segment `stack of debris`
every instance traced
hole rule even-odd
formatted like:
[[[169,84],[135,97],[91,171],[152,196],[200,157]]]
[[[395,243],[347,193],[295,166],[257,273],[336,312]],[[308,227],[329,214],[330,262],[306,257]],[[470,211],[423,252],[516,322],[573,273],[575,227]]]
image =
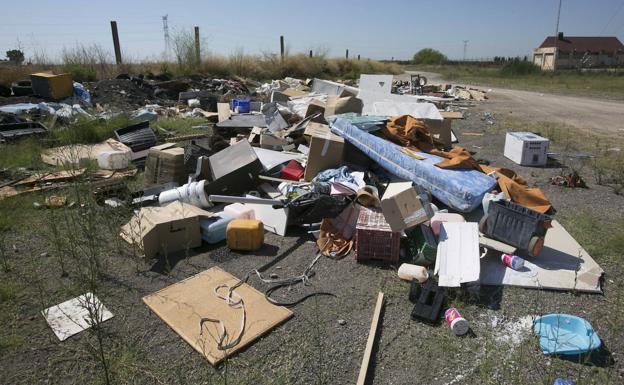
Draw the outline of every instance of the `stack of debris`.
[[[410,281],[410,298],[414,303],[412,319],[435,324],[441,318],[446,290],[468,290],[484,284],[599,292],[602,270],[554,218],[554,208],[540,189],[531,187],[513,171],[478,163],[467,150],[456,145],[450,122],[463,114],[447,110],[448,94],[461,99],[484,100],[484,92],[445,86],[435,90],[419,80],[420,94],[396,93],[408,84],[393,84],[392,75],[361,75],[359,87],[318,79],[307,81],[289,78],[257,86],[258,100],[252,100],[243,84],[218,79],[200,80],[201,88],[183,90],[171,81],[143,81],[142,87],[177,89],[178,112],[185,106],[207,112],[207,137],[158,144],[148,121],[116,130],[116,138],[95,145],[69,146],[51,149],[42,154],[45,163],[79,165],[88,159],[95,160],[100,168],[124,173],[144,166],[144,189],[123,203],[140,207],[120,232],[124,240],[139,247],[148,259],[210,243],[226,242],[232,250],[256,250],[262,247],[265,230],[283,237],[294,226],[304,227],[317,237],[318,254],[302,275],[281,281],[262,278],[262,268],[253,271],[265,282],[276,284],[262,296],[242,280],[238,281],[217,267],[144,298],[145,303],[214,364],[292,315],[285,307],[299,302],[280,303],[270,297],[275,288],[309,281],[314,264],[323,256],[340,260],[351,253],[359,264],[373,260],[398,267],[399,278]],[[546,164],[548,141],[528,133],[510,133],[504,154],[521,165],[533,166]],[[471,325],[455,307],[445,310],[443,317],[456,335],[468,334]],[[169,305],[175,301],[189,303],[193,313],[182,314]],[[234,339],[209,339],[224,329],[238,330]],[[171,110],[158,106],[151,107],[155,119]],[[216,296],[206,303],[205,293],[214,292]],[[197,309],[202,309],[220,319],[209,318]],[[234,315],[238,310],[245,314],[242,319]],[[527,140],[536,146],[523,146]]]

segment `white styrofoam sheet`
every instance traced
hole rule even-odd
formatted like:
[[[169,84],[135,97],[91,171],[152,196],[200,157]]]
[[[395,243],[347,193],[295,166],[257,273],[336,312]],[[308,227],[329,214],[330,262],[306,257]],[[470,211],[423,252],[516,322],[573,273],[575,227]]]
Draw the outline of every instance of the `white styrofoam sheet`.
[[[359,87],[360,91],[368,91],[375,92],[383,94],[390,94],[392,89],[393,75],[383,75],[361,74],[359,81]]]
[[[601,278],[604,273],[602,269],[574,238],[567,232],[559,222],[552,220],[553,227],[547,231],[544,246],[539,256],[533,258],[525,257],[525,266],[521,270],[516,271],[503,265],[500,258],[501,253],[490,253],[481,260],[481,266],[480,283],[486,285],[502,285],[561,290],[574,290],[588,292],[601,293]]]
[[[474,282],[479,280],[480,272],[479,249],[479,239],[478,224],[474,222],[447,222],[441,224],[436,261],[434,273],[439,275],[439,280],[438,285],[444,287],[459,287],[461,283]]]
[[[442,120],[443,118],[436,106],[434,104],[425,102],[394,102],[381,101],[373,103],[374,114],[377,115],[393,116],[402,115],[409,115],[418,119],[427,119]]]
[[[403,103],[415,103],[421,101],[426,101],[430,102],[439,101],[449,101],[446,99],[432,96],[420,95],[411,95],[387,94],[366,90],[360,90],[357,96],[357,98],[361,99],[363,103],[362,115],[375,115],[375,103],[380,102]]]
[[[92,316],[99,318],[99,322],[103,322],[113,317],[113,315],[91,292],[85,294],[46,309],[41,312],[52,329],[61,342],[70,337],[91,327],[95,322]]]

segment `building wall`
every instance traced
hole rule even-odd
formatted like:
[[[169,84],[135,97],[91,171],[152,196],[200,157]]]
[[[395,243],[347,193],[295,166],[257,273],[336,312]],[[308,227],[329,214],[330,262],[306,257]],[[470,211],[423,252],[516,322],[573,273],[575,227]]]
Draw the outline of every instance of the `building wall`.
[[[587,68],[614,67],[624,66],[624,53],[614,54],[600,54],[570,53],[563,53],[556,51],[553,46],[548,48],[537,48],[532,50],[532,62],[543,70],[555,70],[553,63],[556,57],[556,69]]]
[[[532,50],[532,62],[543,70],[554,70],[554,58],[556,53],[554,47],[549,48],[536,48]]]

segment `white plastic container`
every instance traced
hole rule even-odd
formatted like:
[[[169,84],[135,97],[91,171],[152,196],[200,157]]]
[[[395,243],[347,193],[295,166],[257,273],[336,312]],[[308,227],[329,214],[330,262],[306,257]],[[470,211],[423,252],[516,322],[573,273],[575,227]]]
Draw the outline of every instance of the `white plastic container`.
[[[170,202],[177,201],[188,203],[201,208],[211,207],[211,204],[205,192],[204,187],[206,180],[188,183],[180,187],[173,189],[161,192],[159,196],[159,204],[162,205]]]
[[[539,136],[529,132],[508,132],[506,135],[504,150],[504,156],[518,164],[524,166],[541,166],[547,164],[547,154],[549,147],[549,139]]]
[[[403,263],[398,270],[398,277],[404,280],[411,281],[416,280],[421,283],[425,282],[429,277],[428,271],[425,267],[411,264]]]
[[[240,203],[234,203],[224,207],[224,213],[233,217],[237,219],[255,219],[255,213],[253,209]]]
[[[218,217],[203,219],[200,220],[200,228],[202,240],[208,243],[212,244],[220,242],[226,240],[228,224],[236,218],[223,212],[220,212]]]

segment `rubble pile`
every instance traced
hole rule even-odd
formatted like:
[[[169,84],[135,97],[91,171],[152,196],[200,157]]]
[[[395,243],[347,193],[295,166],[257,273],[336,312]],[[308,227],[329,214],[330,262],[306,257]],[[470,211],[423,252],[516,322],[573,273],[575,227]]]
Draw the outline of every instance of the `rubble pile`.
[[[285,279],[263,278],[261,267],[254,271],[263,281],[281,287],[315,280],[312,271],[319,258],[344,259],[350,255],[358,263],[375,262],[398,267],[397,278],[409,281],[409,300],[415,304],[410,316],[417,322],[435,323],[442,318],[455,335],[467,335],[474,326],[457,307],[444,308],[445,290],[478,290],[479,285],[507,285],[531,288],[601,292],[602,269],[555,219],[555,209],[541,190],[528,184],[512,170],[478,162],[469,151],[459,145],[451,123],[463,115],[451,107],[456,100],[485,101],[486,92],[449,85],[428,85],[424,76],[396,83],[390,75],[362,75],[357,86],[318,79],[307,80],[287,78],[262,84],[241,80],[195,77],[172,79],[127,77],[88,84],[89,98],[76,92],[63,103],[16,104],[1,107],[0,133],[7,141],[36,133],[2,128],[30,121],[16,119],[25,112],[89,116],[94,119],[108,107],[123,108],[136,122],[131,126],[118,128],[114,136],[103,143],[46,149],[41,158],[50,165],[81,164],[81,160],[92,159],[103,172],[129,178],[141,168],[144,186],[127,200],[120,200],[114,178],[98,190],[99,201],[134,206],[137,212],[120,231],[123,239],[143,250],[147,258],[160,258],[172,252],[198,247],[203,243],[226,243],[230,249],[251,251],[263,248],[265,230],[284,237],[294,226],[306,228],[315,238],[319,251],[301,275]],[[256,337],[247,334],[246,320],[260,319],[270,309],[279,318],[254,325],[264,333],[293,314],[287,308],[323,291],[283,304],[271,298],[271,288],[252,305],[245,306],[247,295],[255,298],[246,276],[238,285],[218,287],[228,289],[200,305],[204,308],[226,303],[247,315],[242,318],[225,312],[217,322],[239,332],[227,355]],[[503,154],[523,168],[547,164],[549,140],[528,132],[508,133]],[[196,116],[206,118],[206,124],[197,128],[206,133],[162,143],[149,124],[164,116]],[[26,193],[42,183],[65,185],[75,174],[31,176],[27,182],[6,183],[1,191],[6,196]],[[205,320],[199,316],[192,330],[177,322],[173,314],[162,313],[162,318],[187,341],[208,340],[200,331]],[[229,275],[215,267],[191,279],[201,285],[214,276]],[[538,335],[557,327],[545,316],[534,324]],[[577,187],[580,179],[569,177],[552,183]],[[211,363],[217,364],[225,355],[207,357]],[[584,338],[580,332],[567,330],[565,334]],[[158,313],[159,303],[145,302]],[[222,350],[224,340],[210,342]],[[378,307],[383,306],[383,294],[379,295]]]

